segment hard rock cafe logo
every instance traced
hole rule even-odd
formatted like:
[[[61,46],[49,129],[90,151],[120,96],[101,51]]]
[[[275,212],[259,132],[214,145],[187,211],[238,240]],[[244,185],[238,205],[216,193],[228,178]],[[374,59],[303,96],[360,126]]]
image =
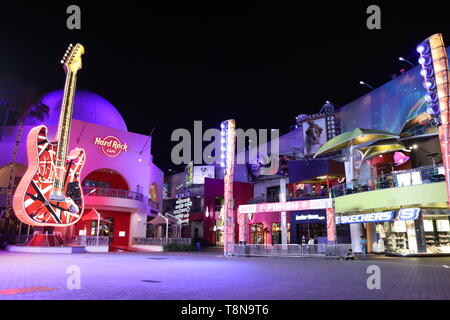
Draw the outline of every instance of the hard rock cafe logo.
[[[94,144],[97,145],[101,146],[101,149],[104,154],[110,157],[117,157],[122,151],[127,152],[128,150],[128,145],[125,143],[121,143],[119,139],[116,137],[112,136],[108,136],[104,138],[96,137],[95,140]]]

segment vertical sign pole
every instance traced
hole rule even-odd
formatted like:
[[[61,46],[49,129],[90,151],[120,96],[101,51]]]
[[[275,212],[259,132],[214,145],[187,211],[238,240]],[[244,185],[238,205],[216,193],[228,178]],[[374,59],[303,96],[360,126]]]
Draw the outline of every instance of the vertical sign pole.
[[[281,231],[282,249],[283,251],[287,250],[287,243],[288,245],[287,236],[287,222],[286,211],[282,211],[281,214]],[[285,178],[281,178],[280,181],[280,202],[285,204],[286,200],[286,182]]]
[[[222,128],[225,132],[225,157],[226,161],[225,165],[224,188],[224,205],[225,211],[224,216],[224,255],[228,256],[233,255],[235,239],[234,235],[235,231],[234,214],[234,202],[233,191],[234,169],[235,153],[236,139],[236,127],[235,120],[227,120],[222,123]]]

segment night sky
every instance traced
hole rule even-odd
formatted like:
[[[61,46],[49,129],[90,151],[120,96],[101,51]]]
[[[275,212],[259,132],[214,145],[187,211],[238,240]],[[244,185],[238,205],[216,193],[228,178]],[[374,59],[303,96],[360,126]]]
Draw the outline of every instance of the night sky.
[[[361,79],[376,87],[390,80],[390,76],[410,66],[397,58],[402,56],[417,64],[418,54],[414,51],[417,44],[437,31],[443,33],[445,42],[450,46],[450,24],[444,6],[441,11],[436,3],[428,13],[425,5],[418,6],[408,1],[396,1],[396,8],[388,2],[338,1],[329,4],[325,1],[314,1],[315,5],[307,5],[300,1],[295,5],[276,1],[235,6],[225,1],[209,1],[216,6],[191,2],[167,2],[165,7],[148,5],[154,1],[124,2],[52,2],[45,4],[0,5],[0,76],[11,75],[36,84],[45,92],[63,88],[65,76],[59,61],[69,43],[81,42],[86,49],[78,79],[78,88],[94,92],[106,98],[122,113],[130,131],[148,135],[154,127],[152,151],[155,163],[164,170],[177,169],[170,161],[170,152],[175,143],[170,142],[170,134],[177,128],[193,129],[193,120],[203,120],[204,128],[217,127],[222,120],[235,118],[239,128],[279,128],[283,134],[293,125],[298,114],[317,112],[327,99],[341,106],[367,93],[369,89],[359,85]],[[71,4],[79,4],[82,12],[82,28],[79,32],[66,29],[66,7]],[[382,29],[373,31],[366,28],[366,7],[371,4],[378,4],[382,11]]]

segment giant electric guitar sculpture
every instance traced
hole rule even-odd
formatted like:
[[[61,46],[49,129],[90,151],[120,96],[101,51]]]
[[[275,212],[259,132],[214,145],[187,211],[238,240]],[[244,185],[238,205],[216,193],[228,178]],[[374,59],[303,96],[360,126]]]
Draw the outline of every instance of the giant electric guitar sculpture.
[[[13,199],[13,206],[16,216],[24,223],[29,225],[61,227],[73,225],[80,220],[83,212],[83,201],[80,183],[80,173],[85,161],[85,152],[81,149],[75,149],[67,156],[72,115],[77,72],[82,67],[81,56],[84,52],[84,48],[80,43],[74,46],[70,45],[62,61],[66,75],[66,81],[59,122],[57,142],[49,142],[47,138],[47,126],[39,126],[32,129],[28,135],[27,144],[27,149],[29,164],[27,171],[18,186]]]

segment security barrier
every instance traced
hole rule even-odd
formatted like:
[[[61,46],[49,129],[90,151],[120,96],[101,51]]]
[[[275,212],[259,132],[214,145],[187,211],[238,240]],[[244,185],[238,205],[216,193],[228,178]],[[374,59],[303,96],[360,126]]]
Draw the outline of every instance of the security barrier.
[[[233,256],[243,257],[252,256],[283,257],[293,257],[316,258],[336,258],[345,257],[350,249],[354,250],[351,244],[316,244],[312,245],[306,244],[277,244],[273,245],[269,244],[234,244],[233,249]]]

